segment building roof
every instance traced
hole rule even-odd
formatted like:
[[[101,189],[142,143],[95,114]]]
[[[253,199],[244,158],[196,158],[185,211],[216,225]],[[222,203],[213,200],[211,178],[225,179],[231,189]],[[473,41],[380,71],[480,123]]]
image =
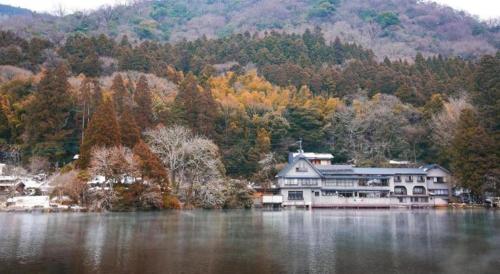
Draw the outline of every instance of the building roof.
[[[285,176],[288,172],[294,165],[296,163],[300,160],[304,160],[317,174],[321,176],[322,173],[316,168],[318,167],[314,165],[302,154],[300,154],[296,157],[294,157],[293,161],[290,163],[277,174],[276,177],[281,177]]]
[[[443,167],[437,164],[428,164],[426,165],[425,165],[421,167],[419,167],[425,171],[427,171],[435,168],[440,169],[449,174],[450,174],[452,173]]]
[[[334,157],[332,154],[328,153],[314,153],[306,152],[302,153],[298,152],[292,154],[294,158],[300,155],[302,155],[308,159],[319,159],[330,160],[334,158]]]
[[[354,172],[358,174],[362,174],[371,175],[375,174],[380,175],[400,175],[398,174],[405,175],[425,175],[426,173],[423,169],[417,168],[354,168]]]
[[[426,175],[426,171],[422,168],[384,168],[362,167],[354,167],[351,165],[314,165],[303,155],[298,156],[300,157],[295,157],[293,162],[288,165],[282,170],[278,173],[277,177],[283,177],[289,170],[298,160],[303,159],[319,174],[323,177],[353,176],[357,175],[372,176],[380,176],[403,175]]]

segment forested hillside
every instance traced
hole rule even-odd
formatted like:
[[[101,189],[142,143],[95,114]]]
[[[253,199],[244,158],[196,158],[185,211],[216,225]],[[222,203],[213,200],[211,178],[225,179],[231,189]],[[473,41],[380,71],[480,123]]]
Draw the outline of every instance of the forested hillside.
[[[39,14],[2,18],[1,25],[2,30],[12,30],[24,37],[42,36],[54,42],[59,42],[68,36],[77,33],[92,35],[105,34],[118,40],[125,33],[132,42],[144,40],[178,42],[184,39],[193,40],[204,36],[208,38],[221,38],[247,31],[253,34],[274,31],[301,34],[308,28],[322,27],[327,42],[333,42],[337,36],[344,42],[353,42],[372,50],[380,60],[386,56],[394,60],[400,58],[412,58],[419,52],[425,56],[439,54],[446,56],[476,57],[485,53],[493,54],[500,45],[500,29],[497,23],[486,24],[464,13],[426,1],[412,0],[320,0],[191,0],[187,1],[165,0],[163,1],[133,1],[127,6],[105,7],[93,12],[80,12],[64,16],[55,16]]]
[[[136,1],[128,5],[102,8],[93,12],[62,15],[4,13],[1,18],[0,43],[0,162],[9,164],[9,173],[54,174],[50,181],[56,185],[55,193],[68,195],[73,201],[93,209],[176,208],[180,207],[239,208],[252,206],[252,191],[247,185],[254,184],[267,188],[287,159],[288,152],[297,151],[299,139],[306,151],[333,153],[335,162],[366,166],[389,166],[389,160],[409,161],[414,166],[435,162],[453,171],[455,185],[467,187],[477,194],[500,190],[500,46],[498,25],[483,23],[465,14],[426,2],[411,0],[289,0],[285,1],[255,0],[228,1],[220,0],[170,1]],[[90,188],[88,182],[102,178],[109,188]]]
[[[287,152],[297,150],[297,140],[302,139],[305,150],[319,152],[332,152],[339,163],[353,163],[360,166],[384,166],[391,160],[409,160],[415,164],[438,163],[452,170],[460,183],[478,193],[498,185],[499,167],[500,53],[471,60],[440,56],[425,58],[419,53],[410,61],[377,60],[372,52],[356,44],[345,43],[338,39],[329,44],[320,29],[307,30],[301,35],[272,32],[262,36],[249,33],[232,35],[219,39],[201,39],[166,44],[148,41],[133,45],[126,35],[118,42],[104,35],[88,36],[81,34],[69,36],[61,46],[37,37],[26,40],[10,32],[0,32],[0,138],[2,161],[28,165],[45,161],[52,169],[70,164],[70,169],[87,170],[111,177],[136,172],[163,185],[171,184],[189,204],[193,188],[198,189],[197,195],[222,189],[220,184],[209,184],[227,176],[262,183],[271,181],[280,163],[286,161]],[[188,161],[181,165],[174,160],[179,147]],[[210,204],[227,203],[211,195]],[[117,166],[109,166],[108,162],[121,163]],[[72,158],[80,153],[77,162]]]

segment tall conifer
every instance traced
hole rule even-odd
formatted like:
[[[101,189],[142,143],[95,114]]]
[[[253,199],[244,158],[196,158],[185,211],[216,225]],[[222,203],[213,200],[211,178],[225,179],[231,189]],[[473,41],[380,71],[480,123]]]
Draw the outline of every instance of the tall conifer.
[[[28,141],[32,154],[47,157],[53,161],[57,161],[64,157],[71,156],[66,146],[67,139],[71,134],[72,129],[69,125],[70,114],[72,107],[72,100],[68,91],[69,87],[67,80],[67,69],[63,65],[59,65],[54,69],[50,69],[46,71],[38,86],[38,90],[32,102],[27,109],[26,122],[26,130]]]
[[[110,100],[105,100],[98,108],[94,114],[93,114],[88,127],[85,132],[85,136],[80,152],[80,159],[79,164],[81,168],[87,168],[90,162],[91,150],[95,147],[111,147],[120,145],[121,142],[120,137],[120,131],[113,105]]]
[[[149,87],[148,82],[145,76],[141,76],[137,85],[134,95],[134,99],[136,106],[134,112],[135,118],[137,123],[142,130],[146,129],[152,126],[153,115],[152,108],[152,101]]]

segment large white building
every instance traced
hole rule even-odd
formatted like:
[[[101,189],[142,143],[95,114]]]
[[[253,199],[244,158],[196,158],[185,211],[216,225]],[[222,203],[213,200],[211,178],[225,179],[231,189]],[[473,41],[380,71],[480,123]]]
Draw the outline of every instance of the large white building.
[[[450,174],[447,170],[437,165],[430,165],[419,168],[365,168],[348,165],[332,165],[330,160],[334,157],[330,154],[296,153],[290,155],[288,165],[277,175],[278,185],[283,206],[288,207],[292,206],[313,208],[330,207],[377,208],[447,206],[449,199],[450,189],[449,191]]]

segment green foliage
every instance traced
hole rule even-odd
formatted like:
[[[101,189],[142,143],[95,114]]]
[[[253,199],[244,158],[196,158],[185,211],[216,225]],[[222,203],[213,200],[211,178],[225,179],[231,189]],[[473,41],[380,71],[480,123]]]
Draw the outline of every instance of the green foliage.
[[[450,150],[452,160],[451,167],[454,175],[462,186],[472,190],[476,194],[481,194],[486,190],[497,189],[498,185],[488,185],[489,181],[498,184],[499,171],[498,167],[500,163],[497,153],[492,153],[496,146],[493,139],[479,123],[477,116],[472,110],[467,109],[462,112],[456,133]]]
[[[377,15],[377,16],[375,19],[376,22],[384,29],[391,26],[397,25],[401,24],[400,23],[399,15],[393,12],[385,12]]]
[[[225,200],[223,207],[233,209],[240,209],[242,208],[247,209],[252,208],[253,204],[253,196],[254,190],[250,189],[245,181],[231,180],[226,183],[226,189],[224,194]]]
[[[359,11],[358,14],[361,19],[365,21],[369,21],[374,20],[377,16],[378,14],[375,10],[371,9],[363,9]]]
[[[340,0],[313,0],[313,5],[309,12],[308,16],[311,17],[316,17],[323,18],[328,17],[334,14],[336,10],[340,3]]]
[[[70,117],[72,109],[72,102],[68,92],[67,71],[65,67],[61,65],[54,69],[48,70],[44,75],[38,86],[38,90],[32,102],[28,107],[25,120],[26,132],[28,138],[27,143],[30,149],[31,154],[34,155],[46,157],[55,162],[59,159],[67,160],[71,156],[65,145],[68,144],[72,129],[70,130],[68,121]]]
[[[310,151],[320,152],[321,151],[325,151],[324,143],[325,137],[324,126],[325,126],[322,115],[316,110],[312,108],[307,108],[300,106],[289,106],[285,115],[290,124],[290,128],[289,132],[290,136],[293,140],[303,139],[303,146]]]

